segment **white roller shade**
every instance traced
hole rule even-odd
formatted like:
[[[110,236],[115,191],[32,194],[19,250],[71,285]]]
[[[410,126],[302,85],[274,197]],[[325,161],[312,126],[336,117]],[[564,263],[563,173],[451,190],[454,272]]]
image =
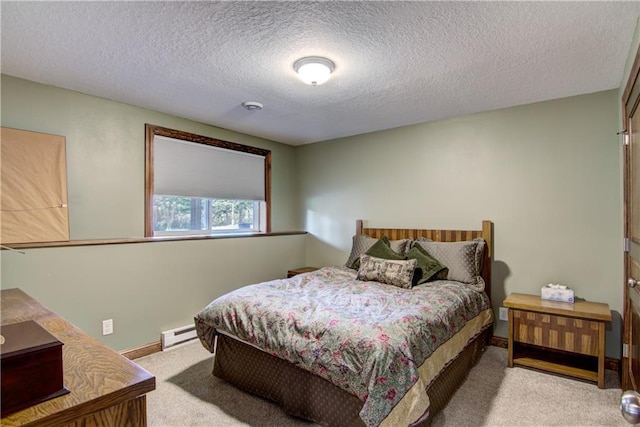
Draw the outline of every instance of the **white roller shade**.
[[[265,200],[265,157],[253,154],[210,146],[205,144],[193,143],[155,135],[154,140],[154,194],[195,197],[249,200]]]

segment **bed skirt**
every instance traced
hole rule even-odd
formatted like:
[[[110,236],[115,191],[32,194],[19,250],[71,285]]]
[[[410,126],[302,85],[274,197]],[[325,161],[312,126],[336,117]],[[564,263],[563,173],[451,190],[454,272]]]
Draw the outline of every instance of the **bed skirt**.
[[[358,398],[332,384],[328,381],[258,349],[225,335],[218,335],[213,371],[214,375],[231,383],[243,390],[275,402],[288,414],[328,426],[365,426],[359,415],[363,403]],[[426,426],[440,410],[444,408],[453,394],[463,382],[471,368],[477,363],[489,342],[492,332],[492,325],[488,325],[483,331],[470,341],[463,351],[458,354],[428,386],[427,391],[430,401],[430,406],[417,425]]]

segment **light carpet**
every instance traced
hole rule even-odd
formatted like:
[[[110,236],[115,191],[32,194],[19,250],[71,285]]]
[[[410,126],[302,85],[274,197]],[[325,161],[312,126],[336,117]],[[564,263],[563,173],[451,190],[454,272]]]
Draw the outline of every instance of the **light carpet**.
[[[490,346],[447,406],[433,421],[434,426],[629,426],[620,415],[619,407],[621,391],[617,375],[611,371],[606,371],[606,388],[600,389],[594,384],[552,375],[522,368],[507,368],[507,350]],[[156,389],[147,395],[148,425],[152,427],[169,427],[206,426],[210,427],[261,426],[313,426],[314,424],[288,416],[276,404],[243,392],[224,381],[212,376],[213,356],[196,340],[136,360],[138,364],[156,376]]]

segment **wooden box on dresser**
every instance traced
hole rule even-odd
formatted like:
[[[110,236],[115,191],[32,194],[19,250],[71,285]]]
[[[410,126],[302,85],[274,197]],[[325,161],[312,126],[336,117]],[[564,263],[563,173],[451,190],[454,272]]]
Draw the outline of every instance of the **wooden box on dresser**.
[[[512,293],[504,300],[503,305],[509,309],[508,354],[508,367],[519,365],[591,381],[596,382],[599,388],[604,388],[605,332],[605,322],[611,321],[611,314],[608,304],[584,301],[572,303],[542,300],[540,296]]]
[[[27,425],[32,426],[146,426],[146,398],[145,394],[155,389],[155,377],[150,373],[98,341],[42,305],[19,289],[6,289],[1,291],[1,325],[33,320],[57,339],[63,343],[63,383],[70,393],[31,406],[2,418],[0,423],[3,427]]]
[[[60,396],[69,392],[64,386],[63,375],[62,350],[63,344],[33,320],[2,325],[0,331],[0,351],[1,355],[0,370],[1,383],[0,392],[0,415],[4,417],[25,408],[50,399]]]

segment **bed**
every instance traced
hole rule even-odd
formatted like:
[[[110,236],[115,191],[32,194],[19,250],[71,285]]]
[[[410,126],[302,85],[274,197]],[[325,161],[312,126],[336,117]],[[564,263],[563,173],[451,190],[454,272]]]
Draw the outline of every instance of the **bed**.
[[[289,414],[325,425],[336,426],[375,426],[428,425],[438,411],[442,409],[482,354],[492,334],[493,316],[490,300],[493,224],[485,220],[479,230],[452,230],[368,228],[358,219],[349,258],[344,266],[328,266],[313,272],[243,287],[212,301],[194,317],[197,333],[202,345],[215,354],[213,374],[246,391],[276,402]]]

